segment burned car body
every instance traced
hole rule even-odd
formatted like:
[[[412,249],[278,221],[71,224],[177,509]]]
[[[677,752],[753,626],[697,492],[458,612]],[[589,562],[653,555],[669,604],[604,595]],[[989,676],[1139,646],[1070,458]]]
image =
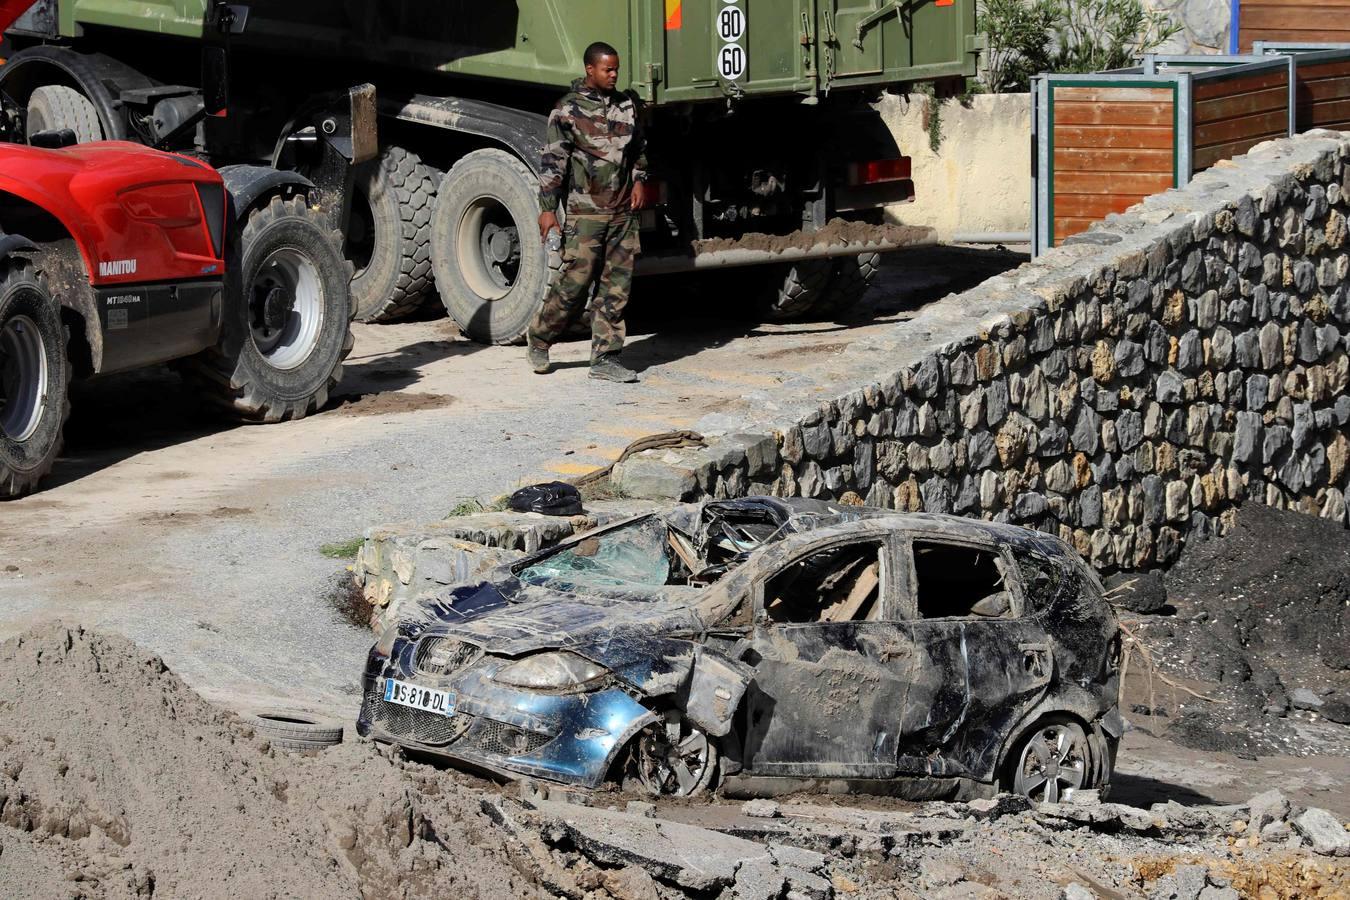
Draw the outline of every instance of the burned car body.
[[[367,658],[359,733],[509,777],[528,776],[595,788],[608,778],[632,778],[653,792],[690,795],[718,782],[751,794],[813,778],[918,795],[1010,789],[1053,800],[1069,789],[1106,786],[1123,726],[1118,710],[1119,629],[1095,575],[1062,540],[1028,529],[953,517],[756,497],[684,505],[599,529],[422,601],[381,637]]]

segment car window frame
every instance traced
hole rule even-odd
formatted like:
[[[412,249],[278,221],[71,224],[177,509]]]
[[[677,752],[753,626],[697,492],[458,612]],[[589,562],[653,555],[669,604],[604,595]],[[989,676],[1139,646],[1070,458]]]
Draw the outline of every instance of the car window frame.
[[[900,564],[907,569],[904,593],[896,597],[896,605],[909,622],[989,622],[1022,620],[1032,617],[1035,611],[1029,608],[1020,569],[1006,542],[946,534],[941,532],[911,532],[903,535],[895,550],[903,557]],[[974,615],[934,617],[924,617],[918,614],[917,596],[919,584],[914,543],[936,543],[994,553],[1004,561],[1005,585],[1011,596],[1011,614],[995,617]]]
[[[754,575],[749,591],[751,602],[751,623],[756,628],[795,628],[836,626],[844,624],[893,624],[903,622],[896,600],[898,584],[904,579],[898,576],[895,535],[887,533],[862,535],[842,534],[811,540],[795,547],[778,545],[773,559],[765,560],[762,570]],[[769,617],[765,605],[765,590],[767,582],[790,566],[817,553],[852,544],[880,544],[879,558],[881,562],[878,601],[881,605],[882,617],[871,621],[823,622],[780,622]]]

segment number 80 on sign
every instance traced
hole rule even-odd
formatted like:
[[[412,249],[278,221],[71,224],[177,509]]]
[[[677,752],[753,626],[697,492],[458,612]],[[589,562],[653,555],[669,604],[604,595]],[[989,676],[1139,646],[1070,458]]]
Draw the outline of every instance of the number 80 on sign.
[[[724,0],[724,4],[717,14],[716,29],[718,36],[725,42],[719,51],[716,61],[718,75],[724,80],[735,81],[744,76],[746,67],[746,53],[740,42],[746,31],[746,17],[744,11],[735,4],[738,0]]]

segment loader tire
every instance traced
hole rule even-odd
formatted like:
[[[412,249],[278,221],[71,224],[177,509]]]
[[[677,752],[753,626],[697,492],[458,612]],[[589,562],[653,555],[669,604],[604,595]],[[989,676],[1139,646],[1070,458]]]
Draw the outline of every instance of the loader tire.
[[[810,309],[810,316],[817,318],[827,318],[840,316],[859,303],[880,271],[881,253],[871,252],[855,256],[848,256],[834,260],[829,284]]]
[[[364,322],[385,322],[406,316],[417,310],[434,290],[431,257],[431,219],[440,175],[411,151],[392,145],[356,179],[352,217],[347,231],[346,254],[356,267],[351,287],[357,320]]]
[[[537,179],[523,162],[501,149],[481,149],[463,156],[448,172],[438,192],[432,223],[432,258],[436,283],[447,312],[468,336],[483,343],[510,344],[521,338],[544,297],[551,273],[537,225],[539,210]]]
[[[0,262],[0,499],[12,499],[31,493],[52,468],[62,447],[64,426],[69,412],[68,389],[71,371],[66,350],[66,334],[57,303],[52,297],[45,282],[28,262],[11,258]]]
[[[63,85],[44,85],[34,90],[28,101],[25,128],[26,139],[41,131],[71,129],[80,144],[103,140],[104,135],[102,126],[93,103],[79,91]]]
[[[233,254],[238,260],[226,282],[225,317],[220,345],[191,360],[187,371],[207,389],[205,395],[238,419],[269,423],[302,418],[323,406],[342,375],[342,363],[352,347],[350,292],[351,265],[341,256],[342,238],[301,195],[287,200],[277,196],[248,213]]]

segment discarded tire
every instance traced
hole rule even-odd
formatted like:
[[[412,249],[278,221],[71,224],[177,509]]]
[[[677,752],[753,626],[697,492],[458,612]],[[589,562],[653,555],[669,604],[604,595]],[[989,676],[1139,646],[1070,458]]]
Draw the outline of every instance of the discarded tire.
[[[346,253],[356,268],[351,287],[356,320],[367,322],[389,321],[413,313],[432,292],[431,220],[440,175],[409,150],[392,145],[384,151],[377,164],[371,166],[356,180],[351,218],[347,234]]]
[[[341,743],[343,736],[343,727],[324,723],[315,717],[298,711],[270,709],[252,711],[241,715],[241,719],[254,730],[257,735],[266,740],[275,748],[301,751],[318,750]]]
[[[342,375],[342,362],[351,349],[350,264],[340,255],[341,238],[301,196],[287,200],[275,196],[267,206],[253,210],[242,230],[239,264],[226,289],[241,296],[228,296],[221,344],[189,362],[189,369],[209,390],[208,396],[239,418],[251,421],[274,422],[301,418],[323,406]]]
[[[448,314],[472,338],[485,343],[510,344],[522,336],[543,299],[550,273],[537,223],[539,213],[537,180],[523,162],[503,150],[485,149],[467,154],[449,170],[438,192],[432,226],[432,259],[437,287]]]
[[[14,498],[30,493],[51,469],[61,448],[64,424],[69,411],[68,390],[70,367],[66,352],[65,330],[57,306],[44,282],[26,261],[12,259],[0,262],[0,498]]]
[[[28,101],[25,128],[25,135],[29,138],[42,131],[69,129],[75,134],[78,144],[102,140],[104,136],[102,126],[93,103],[79,91],[63,85],[44,85],[34,90]]]

